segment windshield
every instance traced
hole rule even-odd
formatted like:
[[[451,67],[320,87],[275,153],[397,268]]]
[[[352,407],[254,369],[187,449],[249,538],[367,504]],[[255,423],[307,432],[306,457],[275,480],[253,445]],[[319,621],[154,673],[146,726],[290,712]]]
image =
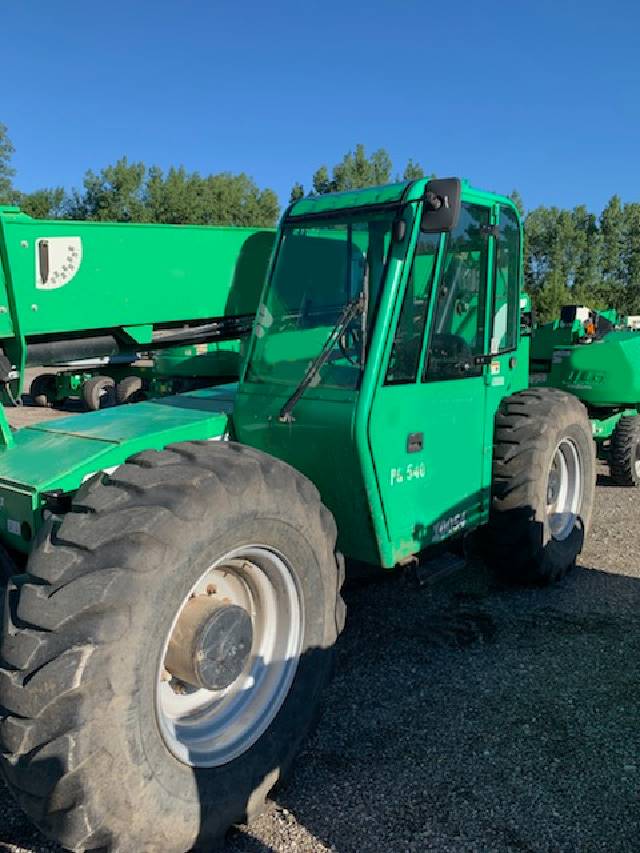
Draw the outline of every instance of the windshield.
[[[362,369],[363,351],[370,328],[383,276],[391,238],[391,227],[396,214],[395,210],[360,221],[352,217],[309,223],[290,223],[285,225],[270,284],[256,318],[254,342],[246,376],[247,381],[292,385],[298,383],[328,340],[346,305],[363,294],[364,310],[355,314],[331,346],[329,356],[312,380],[313,385],[353,388],[357,386]]]

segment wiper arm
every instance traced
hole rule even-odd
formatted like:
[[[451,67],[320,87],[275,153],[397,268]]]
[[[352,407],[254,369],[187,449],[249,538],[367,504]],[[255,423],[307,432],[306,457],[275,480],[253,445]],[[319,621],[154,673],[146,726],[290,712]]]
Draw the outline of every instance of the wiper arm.
[[[327,360],[335,344],[355,316],[364,310],[365,302],[365,294],[362,290],[357,297],[346,304],[339,317],[317,356],[308,367],[303,377],[291,395],[280,409],[278,420],[282,422],[290,422],[294,420],[292,412],[297,403]]]

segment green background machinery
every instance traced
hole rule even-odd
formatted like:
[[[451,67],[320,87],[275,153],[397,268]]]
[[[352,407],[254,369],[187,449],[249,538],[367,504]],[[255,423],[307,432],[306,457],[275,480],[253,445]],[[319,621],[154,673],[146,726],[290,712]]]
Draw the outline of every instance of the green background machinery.
[[[79,234],[70,223],[37,223],[9,211],[2,220],[4,277],[9,301],[5,339],[5,384],[16,383],[25,364],[48,348],[76,357],[113,354],[125,339],[145,346],[180,334],[185,345],[233,338],[254,309],[258,272],[244,250],[253,243],[271,257],[239,381],[7,431],[0,453],[0,531],[2,543],[24,570],[9,579],[0,652],[0,766],[13,793],[43,831],[73,850],[181,851],[215,843],[231,824],[258,815],[272,786],[285,774],[315,718],[346,612],[340,594],[346,559],[388,569],[414,564],[429,550],[481,529],[492,565],[510,581],[544,583],[558,579],[573,566],[589,527],[595,482],[594,452],[588,415],[575,396],[554,388],[529,388],[529,339],[522,327],[522,226],[513,202],[454,179],[410,182],[298,201],[286,211],[274,235],[238,233],[235,253],[217,254],[213,231],[141,228],[130,244],[132,276],[115,277],[122,264],[109,257],[113,280],[91,261],[104,243],[130,239],[129,227],[94,225]],[[81,268],[57,290],[37,288],[58,269],[57,283],[77,267],[78,245],[69,235],[82,241]],[[50,241],[57,236],[77,252],[59,267]],[[120,281],[98,319],[95,294]],[[14,284],[25,270],[34,290],[17,297]],[[217,306],[211,287],[225,281]],[[85,290],[78,287],[86,258]]]
[[[30,386],[29,397],[32,404],[43,407],[59,406],[70,400],[80,399],[91,412],[115,403],[135,402],[151,397],[156,397],[192,390],[218,382],[222,384],[236,381],[239,377],[243,355],[242,342],[238,340],[226,340],[219,342],[194,344],[169,347],[162,350],[106,358],[96,361],[88,360],[65,365],[47,365],[56,369],[36,375]]]
[[[3,378],[16,396],[22,389],[24,367],[44,365],[194,343],[237,339],[250,329],[275,234],[270,229],[221,228],[33,220],[16,208],[0,207],[0,345],[9,364]]]
[[[565,306],[559,319],[538,327],[532,333],[531,366],[534,383],[563,389],[575,394],[587,407],[591,418],[593,433],[600,456],[609,463],[612,478],[620,485],[640,485],[640,332],[630,328],[627,319],[619,316],[615,310],[596,312],[581,306]]]

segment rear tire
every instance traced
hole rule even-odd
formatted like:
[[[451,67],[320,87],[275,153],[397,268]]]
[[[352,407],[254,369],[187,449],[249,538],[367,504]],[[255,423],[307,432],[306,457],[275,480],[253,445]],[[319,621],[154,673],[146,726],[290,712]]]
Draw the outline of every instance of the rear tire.
[[[525,391],[502,400],[495,423],[492,500],[489,534],[492,560],[503,578],[511,582],[546,584],[556,581],[574,566],[589,528],[595,491],[595,451],[590,422],[585,408],[575,397],[555,389],[546,388]]]
[[[616,426],[611,441],[609,463],[612,480],[618,485],[636,487],[640,485],[640,415],[623,416]]]
[[[88,410],[94,411],[115,405],[115,382],[112,377],[102,376],[96,376],[84,382],[82,386],[82,397]]]
[[[248,820],[262,811],[267,794],[288,768],[318,714],[321,694],[331,674],[334,644],[345,617],[339,591],[344,571],[335,554],[336,527],[312,483],[286,464],[237,443],[196,442],[138,454],[110,475],[97,475],[78,490],[72,510],[61,521],[54,521],[28,561],[27,572],[10,582],[0,652],[0,739],[3,775],[20,804],[45,833],[72,850],[144,850],[170,853],[214,845],[232,824]],[[243,752],[216,766],[192,765],[178,758],[163,723],[165,707],[161,700],[166,684],[166,639],[174,630],[182,602],[191,601],[195,582],[221,557],[249,547],[267,549],[289,566],[304,614],[295,670],[273,718]],[[178,690],[176,702],[190,701],[195,694]],[[268,630],[277,631],[278,619],[264,622]],[[238,688],[251,697],[252,681]],[[264,671],[279,664],[265,658]]]
[[[9,581],[12,576],[18,572],[18,568],[16,563],[11,554],[0,544],[0,587],[4,587]]]
[[[135,376],[129,376],[122,379],[116,386],[116,400],[117,404],[123,404],[139,402],[144,399],[145,395],[143,389],[143,383],[141,377]]]
[[[53,407],[55,400],[56,383],[54,374],[39,374],[33,380],[30,387],[30,394],[33,405],[45,408]]]

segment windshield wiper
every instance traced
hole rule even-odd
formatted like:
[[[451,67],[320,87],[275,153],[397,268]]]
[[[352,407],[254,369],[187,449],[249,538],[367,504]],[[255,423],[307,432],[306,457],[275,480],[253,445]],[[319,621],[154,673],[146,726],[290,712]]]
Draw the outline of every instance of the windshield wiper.
[[[346,304],[334,326],[318,354],[308,367],[302,379],[280,410],[278,420],[285,423],[294,421],[292,412],[297,403],[327,360],[336,342],[344,332],[350,323],[359,313],[364,311],[365,305],[365,294],[362,290],[356,298]]]

